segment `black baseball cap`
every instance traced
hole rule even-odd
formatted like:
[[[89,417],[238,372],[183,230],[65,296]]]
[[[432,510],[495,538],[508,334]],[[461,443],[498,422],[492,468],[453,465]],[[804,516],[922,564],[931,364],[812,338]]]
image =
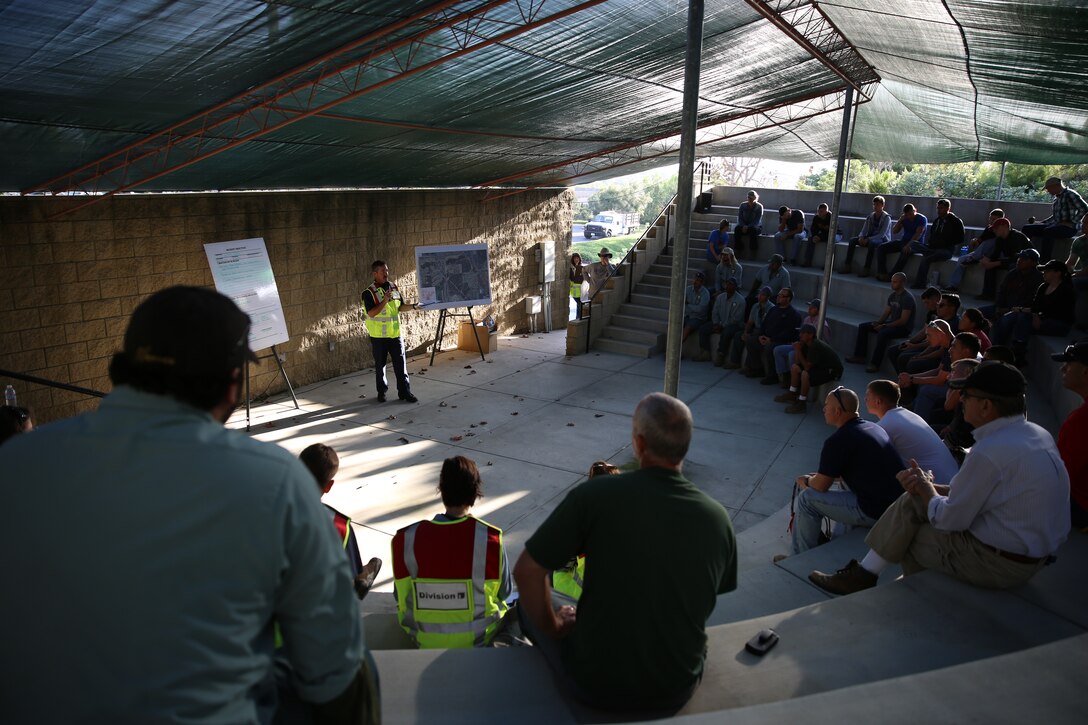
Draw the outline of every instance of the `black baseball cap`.
[[[1071,362],[1075,361],[1088,365],[1088,341],[1082,341],[1067,346],[1063,352],[1050,355],[1052,360],[1058,362]]]
[[[240,367],[245,360],[256,362],[257,358],[249,347],[250,318],[231,299],[216,291],[200,287],[176,286],[161,290],[151,295],[134,310],[124,337],[123,352],[133,366],[157,366],[180,375],[219,375]]]
[[[1010,397],[1024,394],[1026,390],[1026,381],[1022,373],[1014,366],[1007,363],[996,361],[988,361],[982,363],[973,373],[966,378],[948,381],[948,387],[955,389],[973,388],[997,396]]]

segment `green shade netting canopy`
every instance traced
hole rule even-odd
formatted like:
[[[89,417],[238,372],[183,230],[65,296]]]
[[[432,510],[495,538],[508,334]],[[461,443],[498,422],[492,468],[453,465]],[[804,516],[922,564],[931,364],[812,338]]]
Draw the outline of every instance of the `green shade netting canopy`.
[[[675,162],[682,102],[687,2],[611,0],[587,6],[573,0],[435,2],[314,0],[285,3],[244,1],[11,0],[0,5],[0,191],[29,190],[223,103],[228,111],[267,101],[274,92],[264,84],[349,44],[363,41],[338,61],[371,60],[363,80],[381,86],[231,148],[135,185],[139,191],[169,190],[575,184]],[[908,0],[895,6],[860,0],[838,0],[818,6],[881,77],[857,112],[852,157],[928,163],[997,160],[1025,163],[1080,163],[1088,158],[1088,6],[1070,0],[1019,2],[1000,0]],[[757,156],[794,162],[836,158],[842,117],[836,102],[825,113],[789,116],[767,110],[800,107],[815,98],[841,98],[843,80],[742,0],[708,0],[705,11],[699,114],[705,125],[698,156]],[[333,80],[315,82],[317,70],[302,70],[295,78],[320,100],[336,99]],[[474,13],[486,4],[486,14],[443,31],[442,24],[459,13]],[[540,24],[494,43],[494,35],[522,27],[529,20]],[[735,119],[718,133],[712,120]],[[486,47],[455,52],[488,39]],[[220,126],[209,137],[226,138]]]

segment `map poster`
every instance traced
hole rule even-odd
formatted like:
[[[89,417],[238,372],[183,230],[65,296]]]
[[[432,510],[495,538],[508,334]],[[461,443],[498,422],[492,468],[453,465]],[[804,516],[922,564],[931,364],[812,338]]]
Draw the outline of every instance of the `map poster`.
[[[486,244],[470,244],[464,245],[428,246],[415,248],[416,264],[419,293],[419,307],[426,309],[439,309],[457,307],[467,307],[490,304],[491,297],[488,248]]]
[[[243,240],[205,244],[204,247],[216,289],[234,301],[251,319],[249,338],[250,348],[255,351],[287,342],[289,338],[278,290],[263,237]]]

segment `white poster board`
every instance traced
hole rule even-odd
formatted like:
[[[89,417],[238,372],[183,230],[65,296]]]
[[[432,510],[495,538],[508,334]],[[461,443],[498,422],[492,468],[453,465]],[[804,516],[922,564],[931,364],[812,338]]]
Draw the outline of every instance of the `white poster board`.
[[[255,351],[287,342],[289,338],[278,290],[263,237],[226,242],[210,243],[204,245],[216,289],[234,301],[251,319],[249,338],[250,349]]]
[[[491,298],[488,247],[484,244],[429,246],[415,248],[416,264],[419,295],[419,307],[426,309],[439,309],[455,307],[467,307],[490,304]]]

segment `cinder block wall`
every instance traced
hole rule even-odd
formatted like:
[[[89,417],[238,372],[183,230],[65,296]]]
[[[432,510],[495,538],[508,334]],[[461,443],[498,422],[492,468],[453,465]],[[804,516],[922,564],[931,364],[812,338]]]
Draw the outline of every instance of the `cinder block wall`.
[[[373,361],[362,325],[360,292],[373,281],[369,267],[374,259],[384,259],[409,302],[417,300],[414,247],[425,245],[487,243],[490,249],[493,304],[472,310],[478,320],[492,313],[503,333],[529,330],[523,298],[542,293],[534,245],[550,238],[561,251],[570,245],[573,192],[561,190],[536,190],[484,202],[484,192],[468,190],[413,190],[405,191],[296,192],[118,196],[63,216],[53,216],[78,202],[74,199],[0,197],[0,368],[108,392],[107,362],[120,345],[129,314],[148,294],[172,284],[213,285],[202,244],[263,236],[271,259],[291,339],[277,349],[287,357],[286,368],[294,384],[301,385],[361,369]],[[97,399],[0,377],[0,387],[11,382],[40,423],[97,407]],[[420,352],[434,339],[439,312],[404,312],[402,332],[408,350]],[[254,396],[284,389],[274,364],[269,359],[253,369],[251,381]],[[566,319],[565,279],[552,285],[553,319]],[[443,345],[456,345],[456,325],[448,326]]]

